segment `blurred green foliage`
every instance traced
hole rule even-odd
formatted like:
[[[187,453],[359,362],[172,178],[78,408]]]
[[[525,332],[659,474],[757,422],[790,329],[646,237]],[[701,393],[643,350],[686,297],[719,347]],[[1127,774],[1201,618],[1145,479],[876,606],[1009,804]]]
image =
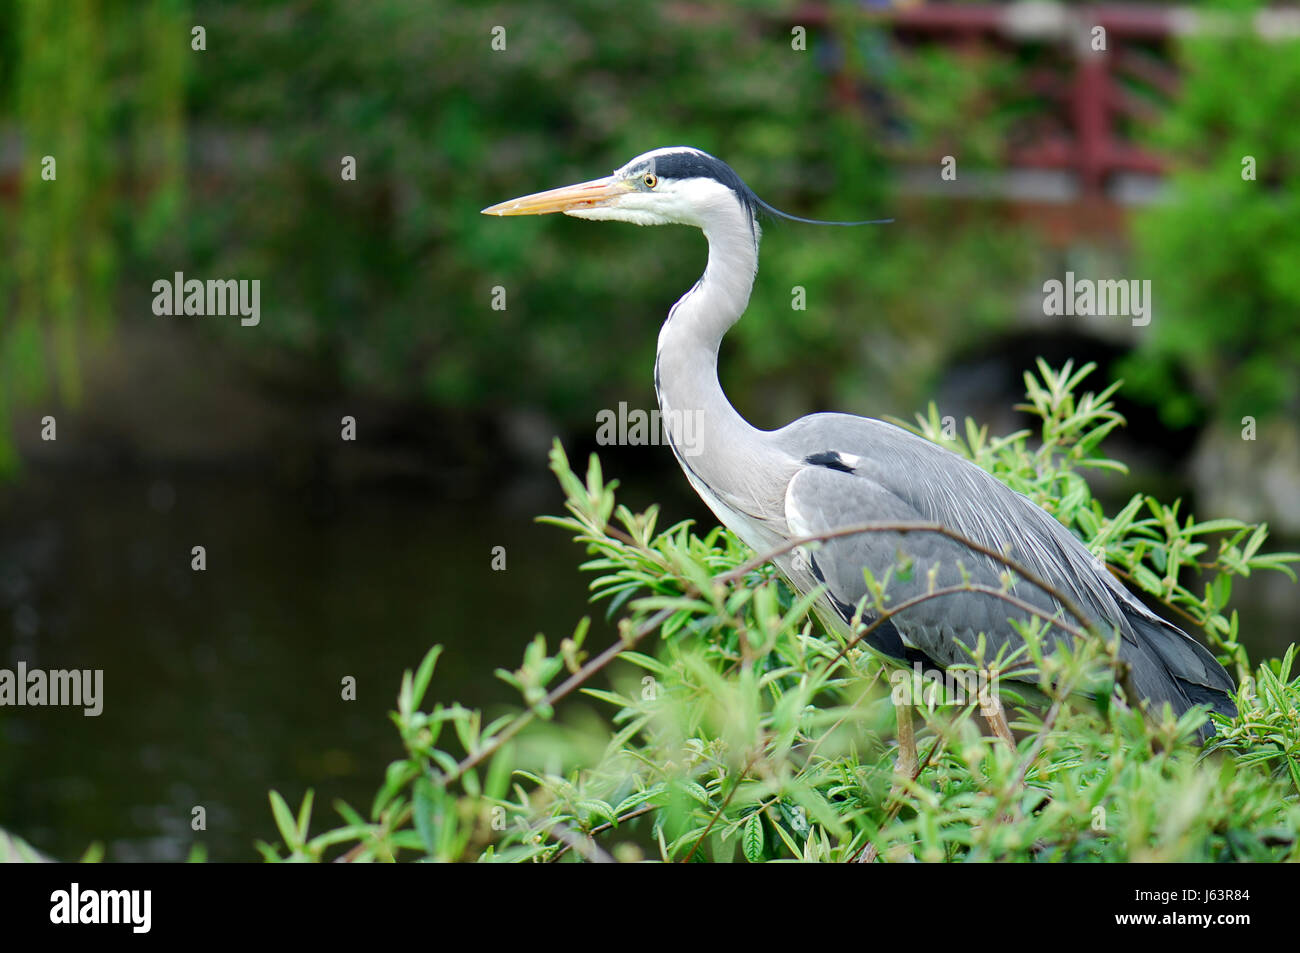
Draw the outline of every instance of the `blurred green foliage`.
[[[254,333],[219,321],[194,324],[240,350],[254,368],[309,384],[486,413],[521,405],[545,410],[564,427],[589,426],[595,410],[618,400],[651,403],[650,369],[658,323],[703,267],[704,241],[677,229],[598,228],[565,218],[504,224],[481,217],[478,209],[507,197],[598,175],[647,149],[674,143],[694,144],[725,158],[767,200],[792,212],[842,218],[898,215],[898,225],[847,232],[785,223],[770,229],[753,305],[735,336],[726,385],[758,419],[778,420],[822,405],[866,406],[868,394],[888,394],[883,410],[912,407],[945,355],[1010,313],[1028,242],[982,207],[920,200],[903,209],[893,199],[885,147],[904,139],[990,152],[990,125],[971,97],[940,95],[962,83],[962,70],[934,52],[911,60],[846,4],[832,5],[832,25],[810,27],[806,51],[795,51],[784,4],[614,6],[593,0],[486,5],[460,0],[182,5],[156,0],[149,5],[108,4],[86,22],[110,38],[105,55],[76,62],[76,48],[27,40],[17,46],[19,86],[47,98],[17,112],[25,131],[66,127],[70,110],[37,75],[50,57],[99,125],[78,131],[78,147],[104,169],[60,193],[60,215],[50,215],[33,180],[35,136],[24,139],[22,204],[24,273],[126,320],[150,321],[148,286],[171,273],[262,279],[264,320]],[[51,333],[77,304],[35,298],[18,310]],[[23,322],[6,321],[10,373],[32,363]],[[166,183],[184,149],[188,150],[185,198]],[[80,246],[84,269],[70,276],[50,268]],[[190,50],[190,23],[205,26],[207,49]],[[342,157],[356,157],[357,181],[341,180]],[[806,288],[807,311],[791,311],[795,285]],[[507,311],[490,307],[496,285],[507,289]],[[505,26],[506,50],[491,48],[496,25]]]
[[[796,212],[871,218],[896,211],[871,114],[835,105],[827,66],[842,59],[849,79],[869,87],[906,80],[885,35],[854,17],[810,36],[808,52],[795,52],[780,3],[752,3],[726,8],[586,2],[512,4],[442,3],[432,18],[425,3],[318,4],[290,31],[281,18],[242,8],[213,10],[210,34],[238,38],[236,48],[193,77],[193,121],[218,130],[258,131],[259,156],[206,182],[191,229],[193,258],[204,271],[264,274],[280,309],[263,334],[333,371],[344,385],[463,408],[542,407],[570,426],[617,399],[651,400],[649,370],[658,323],[703,266],[703,241],[670,229],[650,233],[555,219],[509,224],[481,218],[478,209],[507,197],[597,176],[643,151],[674,142],[699,146],[728,160],[768,201]],[[876,352],[875,340],[887,324],[924,355],[934,349],[922,332],[973,312],[1006,313],[1018,243],[977,212],[959,227],[953,210],[936,206],[906,217],[907,226],[845,232],[785,225],[770,234],[753,305],[739,331],[729,387],[770,410],[785,400],[822,404],[864,396],[853,392],[900,373],[896,354]],[[358,182],[339,182],[340,156],[357,156]],[[807,288],[808,311],[791,312],[792,286]],[[268,83],[267,62],[293,62],[292,71]],[[914,80],[915,96],[896,107],[931,99],[926,83]],[[496,285],[506,288],[507,310],[491,310]],[[491,29],[503,25],[506,49],[493,50]],[[956,99],[946,114],[949,135],[962,106]]]
[[[1182,427],[1194,417],[1197,398],[1218,410],[1222,420],[1238,426],[1242,417],[1300,413],[1300,127],[1293,121],[1300,98],[1300,40],[1266,41],[1245,30],[1187,39],[1182,49],[1183,87],[1154,139],[1174,164],[1170,201],[1143,211],[1134,222],[1143,275],[1151,277],[1159,310],[1141,347],[1121,369],[1136,393],[1159,404],[1164,421]],[[1195,392],[1174,385],[1174,373],[1187,371]],[[1233,1],[1227,7],[1250,10],[1263,4]]]
[[[598,175],[649,148],[683,142],[722,156],[768,201],[791,212],[836,218],[896,216],[896,225],[848,231],[782,223],[770,226],[751,308],[728,342],[724,386],[761,426],[826,407],[900,413],[922,401],[949,359],[1011,324],[1021,294],[1036,287],[1039,244],[995,203],[899,197],[892,173],[907,162],[959,156],[963,169],[996,167],[1020,120],[1044,108],[1024,76],[1063,61],[1059,50],[1032,44],[1014,55],[901,44],[855,2],[830,2],[807,28],[807,50],[792,49],[793,7],[773,0],[728,4],[612,4],[598,0],[479,3],[466,0],[227,4],[178,0],[25,2],[0,7],[0,129],[21,144],[19,177],[0,197],[0,413],[53,389],[64,403],[76,401],[83,340],[117,320],[150,322],[150,283],[173,273],[262,279],[264,320],[255,331],[214,320],[186,324],[236,350],[257,373],[314,393],[355,393],[488,416],[516,406],[543,410],[566,432],[589,427],[598,407],[653,403],[649,370],[661,318],[703,266],[703,239],[680,229],[638,230],[555,218],[504,224],[477,213],[497,200]],[[1188,83],[1158,141],[1179,163],[1172,204],[1139,215],[1138,244],[1163,312],[1126,375],[1178,425],[1198,400],[1220,401],[1232,416],[1296,405],[1297,203],[1291,111],[1300,82],[1297,47],[1245,38],[1187,43]],[[58,185],[40,180],[40,156],[59,157]],[[1258,158],[1258,181],[1240,180],[1243,154]],[[1190,368],[1201,393],[1184,395],[1177,375]],[[0,423],[0,470],[15,462]],[[357,181],[341,179],[343,156],[356,157]],[[790,309],[793,287],[805,288],[807,311]],[[191,49],[192,26],[206,29],[206,50]],[[507,310],[491,309],[495,286],[506,289]],[[492,48],[495,26],[504,27],[505,50]]]
[[[185,26],[183,2],[163,0],[137,5],[76,0],[54,3],[31,0],[0,6],[0,135],[17,130],[22,158],[15,185],[18,200],[4,202],[0,224],[0,475],[17,464],[8,431],[11,408],[54,390],[65,406],[81,400],[81,354],[87,341],[101,341],[117,308],[122,259],[169,236],[176,224],[183,184],[182,86]]]

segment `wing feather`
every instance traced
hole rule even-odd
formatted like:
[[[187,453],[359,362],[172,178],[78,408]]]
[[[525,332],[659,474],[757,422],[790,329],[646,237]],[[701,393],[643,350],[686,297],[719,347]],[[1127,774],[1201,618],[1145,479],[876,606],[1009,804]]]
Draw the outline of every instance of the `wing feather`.
[[[787,523],[795,535],[811,535],[865,522],[911,520],[938,523],[1018,562],[1054,588],[1069,596],[1103,632],[1120,631],[1122,656],[1131,661],[1136,689],[1157,702],[1168,700],[1181,712],[1206,693],[1183,686],[1198,686],[1213,693],[1231,692],[1234,684],[1210,652],[1186,634],[1150,611],[1118,582],[1078,539],[1052,516],[969,461],[915,435],[879,421],[840,415],[813,415],[776,433],[786,449],[801,460],[820,459],[795,472],[785,496]],[[937,587],[958,584],[964,577],[983,585],[1000,588],[1005,568],[1000,562],[937,534],[866,533],[824,542],[813,556],[831,594],[838,601],[853,606],[868,592],[861,571],[868,568],[877,578],[893,573],[887,591],[893,605]],[[969,660],[962,646],[973,647],[981,631],[992,648],[1021,642],[1008,620],[1027,614],[995,596],[966,592],[928,600],[893,619],[903,640],[942,664]],[[1019,598],[1050,615],[1062,610],[1056,599],[1023,579],[1010,590]],[[899,574],[900,559],[911,563],[911,574]],[[1065,638],[1063,630],[1054,629],[1053,639]],[[852,466],[829,466],[830,458]]]

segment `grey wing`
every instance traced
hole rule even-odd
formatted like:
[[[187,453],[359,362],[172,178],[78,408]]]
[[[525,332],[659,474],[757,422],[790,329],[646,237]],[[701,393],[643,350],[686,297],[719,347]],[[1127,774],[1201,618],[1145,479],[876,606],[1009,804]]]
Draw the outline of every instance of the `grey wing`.
[[[780,435],[805,462],[821,461],[798,471],[786,489],[786,516],[790,530],[808,535],[857,523],[901,519],[937,522],[1024,565],[1039,578],[1071,598],[1105,634],[1117,629],[1121,636],[1121,655],[1132,664],[1135,687],[1148,699],[1171,702],[1177,712],[1205,700],[1226,712],[1232,708],[1222,697],[1234,688],[1233,682],[1207,649],[1150,611],[1105,570],[1064,526],[1023,495],[1016,493],[972,463],[921,438],[879,421],[836,415],[805,418]],[[935,587],[956,584],[964,574],[973,582],[999,588],[1004,567],[998,562],[937,534],[870,534],[826,542],[815,554],[817,567],[833,597],[853,606],[867,592],[860,571],[866,567],[879,577],[904,554],[915,564],[909,579],[895,578],[889,588],[893,604],[926,591],[933,571]],[[963,593],[928,600],[893,620],[902,638],[941,664],[968,658],[954,640],[970,646],[983,630],[991,646],[1020,642],[1007,618],[1026,618],[1026,614],[995,596]],[[1052,615],[1061,607],[1040,588],[1020,580],[1012,590],[1015,596]]]
[[[887,606],[894,607],[936,589],[959,585],[965,580],[995,589],[1000,588],[1003,565],[940,534],[871,532],[831,539],[811,547],[805,558],[814,580],[824,583],[835,608],[842,618],[849,617],[868,591],[862,569],[869,569],[878,581],[886,582]],[[912,648],[942,666],[971,660],[962,647],[974,648],[982,632],[992,654],[1008,642],[1020,643],[1007,618],[1027,618],[1027,614],[999,597],[975,592],[961,592],[927,599],[890,618],[905,648]],[[786,497],[786,521],[794,535],[811,536],[858,523],[906,521],[931,522],[933,518],[869,477],[813,466],[799,471],[789,485]],[[1015,588],[1014,595],[1050,616],[1060,609],[1053,598],[1023,583]],[[868,604],[866,618],[875,616]]]

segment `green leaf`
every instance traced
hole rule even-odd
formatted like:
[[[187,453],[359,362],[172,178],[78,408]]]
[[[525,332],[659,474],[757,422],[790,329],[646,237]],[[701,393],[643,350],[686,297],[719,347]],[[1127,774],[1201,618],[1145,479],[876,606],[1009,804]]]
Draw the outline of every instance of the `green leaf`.
[[[750,815],[745,823],[742,838],[742,851],[747,861],[751,863],[758,863],[763,859],[764,839],[761,812],[756,811]]]
[[[284,843],[291,851],[297,849],[301,843],[297,835],[297,827],[294,821],[293,815],[283,797],[276,790],[270,790],[269,797],[274,820]]]
[[[433,856],[437,854],[437,832],[438,820],[435,815],[439,812],[440,799],[431,781],[426,777],[420,777],[414,784],[412,805],[413,819],[423,848],[428,855]]]
[[[425,693],[432,677],[437,661],[443,650],[442,645],[435,645],[426,654],[419,667],[414,677],[412,692],[412,707],[417,708],[421,707]]]
[[[574,803],[576,807],[589,815],[588,823],[592,817],[597,817],[613,826],[617,826],[617,816],[613,808],[607,803],[598,799],[581,799]]]

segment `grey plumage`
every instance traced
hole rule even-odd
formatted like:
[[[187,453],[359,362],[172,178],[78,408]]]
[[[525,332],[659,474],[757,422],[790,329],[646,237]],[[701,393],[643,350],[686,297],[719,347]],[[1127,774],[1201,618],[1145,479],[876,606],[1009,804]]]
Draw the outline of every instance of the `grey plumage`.
[[[836,415],[815,415],[774,433],[774,438],[805,459],[830,452],[852,465],[852,472],[808,463],[792,477],[786,492],[786,526],[801,535],[813,535],[847,525],[847,513],[869,521],[918,521],[939,523],[984,546],[1003,553],[1073,600],[1104,634],[1119,629],[1121,658],[1130,663],[1134,689],[1154,702],[1169,701],[1176,715],[1206,701],[1223,713],[1231,713],[1232,680],[1206,648],[1149,610],[1114,578],[1065,527],[1039,507],[965,459],[912,434],[879,421]],[[915,561],[908,578],[892,578],[887,593],[894,605],[926,591],[932,566],[937,587],[960,584],[963,568],[969,581],[998,589],[1006,566],[939,535],[870,533],[830,540],[811,554],[805,578],[793,582],[805,590],[822,574],[838,617],[867,594],[861,568],[868,567],[879,577],[905,553]],[[1025,614],[992,595],[962,593],[924,602],[892,618],[903,641],[941,666],[970,660],[961,645],[973,648],[980,632],[986,633],[989,650],[1021,641],[1007,621]],[[1020,580],[1010,589],[1017,597],[1051,615],[1062,607],[1038,586]],[[1059,628],[1052,630],[1051,639],[1064,638]]]

